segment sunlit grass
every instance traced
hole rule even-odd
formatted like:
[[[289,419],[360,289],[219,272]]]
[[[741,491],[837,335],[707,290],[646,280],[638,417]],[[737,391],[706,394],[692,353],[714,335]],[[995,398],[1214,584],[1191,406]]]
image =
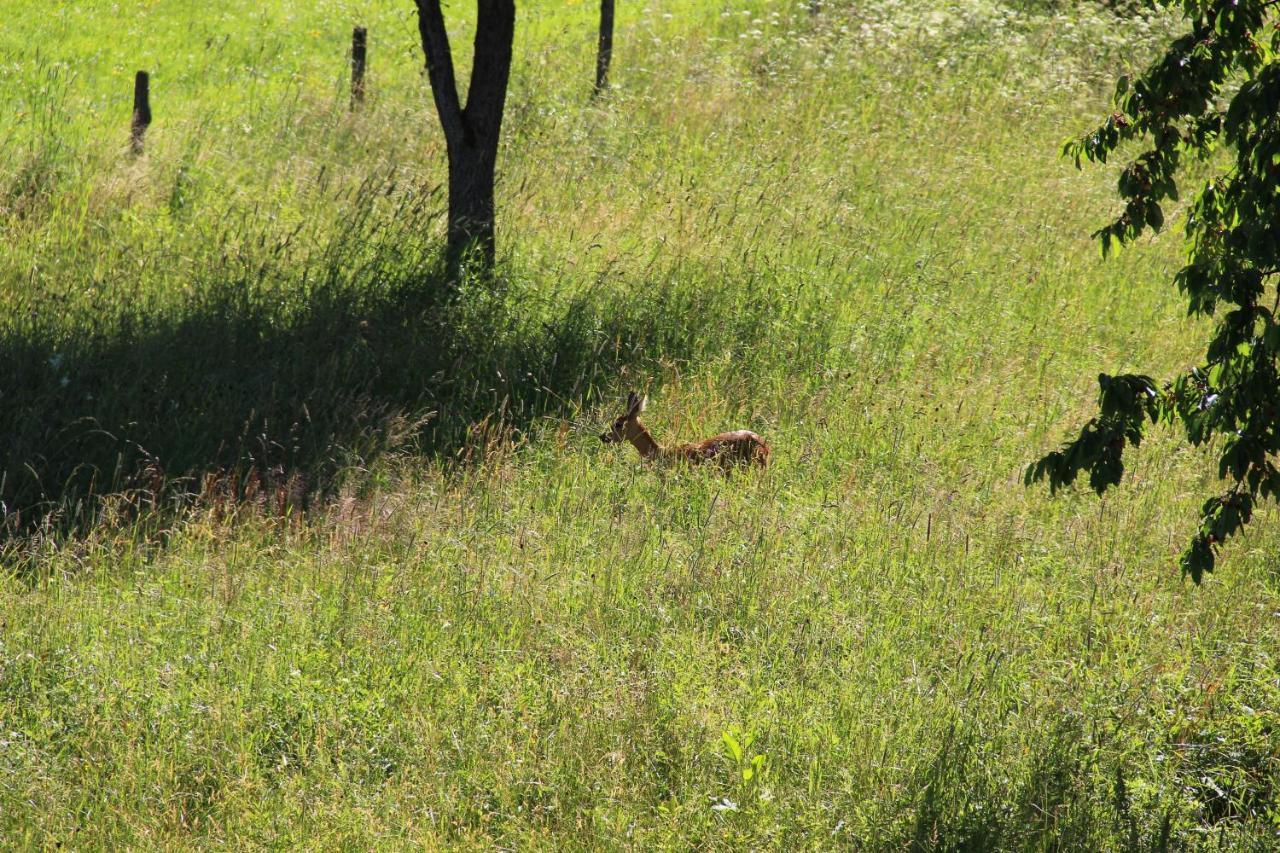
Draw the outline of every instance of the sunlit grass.
[[[86,5],[25,13],[0,38],[0,101],[47,118],[0,134],[0,342],[13,367],[0,382],[7,500],[27,518],[6,541],[0,593],[0,828],[13,847],[314,846],[1061,848],[1266,845],[1274,840],[1276,540],[1261,518],[1201,589],[1179,580],[1175,561],[1211,476],[1204,456],[1163,435],[1135,455],[1127,484],[1104,500],[1023,489],[1021,470],[1090,412],[1098,371],[1170,372],[1192,359],[1198,339],[1168,281],[1181,253],[1173,233],[1103,263],[1087,234],[1113,210],[1112,173],[1076,173],[1056,152],[1105,106],[1108,74],[1140,59],[1165,23],[1115,20],[1091,6],[1032,14],[989,4],[878,4],[810,19],[806,4],[689,2],[622,7],[614,93],[590,100],[593,3],[523,4],[500,185],[501,284],[442,301],[433,281],[444,154],[423,80],[410,3],[227,4],[198,17],[177,3]],[[775,448],[768,472],[736,476],[652,466],[595,438],[629,388],[649,391],[648,425],[665,441],[751,427]],[[157,114],[143,159],[126,157],[129,74],[151,67]],[[343,49],[355,22],[371,27],[371,97],[364,111],[348,114]]]

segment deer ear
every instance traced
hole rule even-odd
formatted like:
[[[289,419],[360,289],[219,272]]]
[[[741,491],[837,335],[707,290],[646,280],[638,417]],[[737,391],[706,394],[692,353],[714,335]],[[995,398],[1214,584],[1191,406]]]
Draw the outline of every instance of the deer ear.
[[[629,393],[627,401],[627,416],[633,416],[639,413],[643,408],[643,401],[634,391]]]
[[[644,411],[647,405],[647,395],[646,395],[640,399],[638,404],[637,413]]]

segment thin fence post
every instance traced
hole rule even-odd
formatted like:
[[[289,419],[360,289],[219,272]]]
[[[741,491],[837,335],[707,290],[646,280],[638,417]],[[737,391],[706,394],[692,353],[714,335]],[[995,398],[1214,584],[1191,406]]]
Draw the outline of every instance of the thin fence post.
[[[353,28],[351,55],[351,108],[355,109],[364,100],[365,90],[365,76],[367,57],[367,28],[358,26]]]
[[[152,116],[149,99],[149,74],[145,71],[137,71],[135,78],[133,111],[132,116],[130,145],[132,153],[136,156],[143,154],[145,132],[152,120]]]
[[[595,93],[599,94],[608,88],[608,75],[611,62],[613,47],[614,13],[614,0],[601,0],[595,89]]]

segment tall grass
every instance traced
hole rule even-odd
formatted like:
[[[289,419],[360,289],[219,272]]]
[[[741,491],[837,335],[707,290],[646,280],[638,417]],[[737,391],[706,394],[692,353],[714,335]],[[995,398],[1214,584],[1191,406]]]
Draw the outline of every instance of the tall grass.
[[[1077,174],[1056,157],[1059,141],[1098,112],[1109,74],[1143,58],[1168,23],[1096,9],[879,2],[808,16],[807,4],[685,2],[621,10],[613,93],[591,100],[592,5],[523,5],[500,193],[500,281],[445,295],[437,275],[443,159],[408,7],[233,2],[202,17],[162,4],[117,12],[93,5],[24,16],[0,40],[0,100],[24,117],[0,138],[0,411],[7,531],[0,594],[0,831],[11,846],[854,847],[880,849],[1116,849],[1269,846],[1275,842],[1277,540],[1258,524],[1201,589],[1179,582],[1174,560],[1207,479],[1205,458],[1165,436],[1136,458],[1129,485],[1102,501],[1023,490],[1021,468],[1089,409],[1096,372],[1180,366],[1199,340],[1167,283],[1180,249],[1166,236],[1102,264],[1086,234],[1110,211],[1112,174]],[[767,473],[734,477],[649,465],[594,438],[628,388],[648,389],[654,433],[686,439],[741,425],[763,433],[775,449]],[[157,117],[141,160],[124,155],[129,71],[151,66]],[[341,50],[354,22],[371,27],[371,94],[365,110],[348,114]]]

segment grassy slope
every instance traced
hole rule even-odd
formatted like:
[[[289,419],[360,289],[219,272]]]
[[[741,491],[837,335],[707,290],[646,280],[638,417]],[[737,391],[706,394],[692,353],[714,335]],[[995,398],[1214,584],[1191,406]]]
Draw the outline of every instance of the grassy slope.
[[[412,18],[399,3],[373,3],[375,101],[362,117],[346,117],[340,54],[354,5],[253,2],[197,19],[179,3],[143,3],[145,28],[103,3],[19,20],[0,40],[0,98],[54,119],[49,132],[22,124],[8,140],[6,239],[0,252],[5,344],[26,357],[31,386],[3,386],[24,409],[10,428],[41,447],[29,420],[86,414],[161,448],[159,463],[198,474],[259,406],[307,407],[328,452],[348,461],[387,444],[312,408],[368,403],[376,433],[402,411],[479,412],[502,395],[527,407],[518,444],[482,431],[437,445],[483,460],[448,466],[402,448],[375,457],[323,506],[286,518],[212,494],[177,520],[122,512],[72,540],[35,536],[7,549],[0,622],[0,828],[16,844],[497,842],[506,845],[831,844],[1127,847],[1173,837],[1189,844],[1268,836],[1275,743],[1273,536],[1251,533],[1201,590],[1179,582],[1173,561],[1205,485],[1203,458],[1162,439],[1137,454],[1129,485],[1104,501],[1023,490],[1020,469],[1088,411],[1095,372],[1139,367],[1159,375],[1193,357],[1196,339],[1167,283],[1178,249],[1169,238],[1101,264],[1085,235],[1110,209],[1108,174],[1076,174],[1054,156],[1059,139],[1098,111],[1100,78],[1147,43],[1136,25],[1098,46],[1106,28],[1086,13],[1035,19],[976,4],[944,15],[883,4],[814,27],[787,5],[759,2],[758,18],[691,1],[622,12],[616,98],[589,104],[591,4],[534,4],[524,15],[501,197],[508,284],[497,300],[465,295],[456,381],[415,380],[431,357],[408,340],[433,309],[394,322],[435,226],[403,213],[442,178],[438,137],[415,64]],[[742,424],[767,434],[777,455],[767,475],[734,478],[651,468],[594,440],[616,391],[650,385],[654,431],[687,437]],[[216,337],[194,358],[180,343],[217,316],[259,357],[314,357],[297,332],[321,328],[344,373],[278,373],[259,386],[216,371],[233,347]],[[118,151],[131,67],[154,69],[158,117],[148,158],[131,164]],[[139,346],[193,384],[207,372],[227,388],[180,397],[188,418],[144,406]],[[362,287],[387,294],[368,334],[303,323],[319,269],[339,326],[366,316]],[[64,98],[33,99],[33,80],[66,79]],[[357,205],[352,193],[368,179],[386,194]],[[583,381],[561,375],[556,348],[570,356]],[[38,57],[24,35],[44,34]]]

